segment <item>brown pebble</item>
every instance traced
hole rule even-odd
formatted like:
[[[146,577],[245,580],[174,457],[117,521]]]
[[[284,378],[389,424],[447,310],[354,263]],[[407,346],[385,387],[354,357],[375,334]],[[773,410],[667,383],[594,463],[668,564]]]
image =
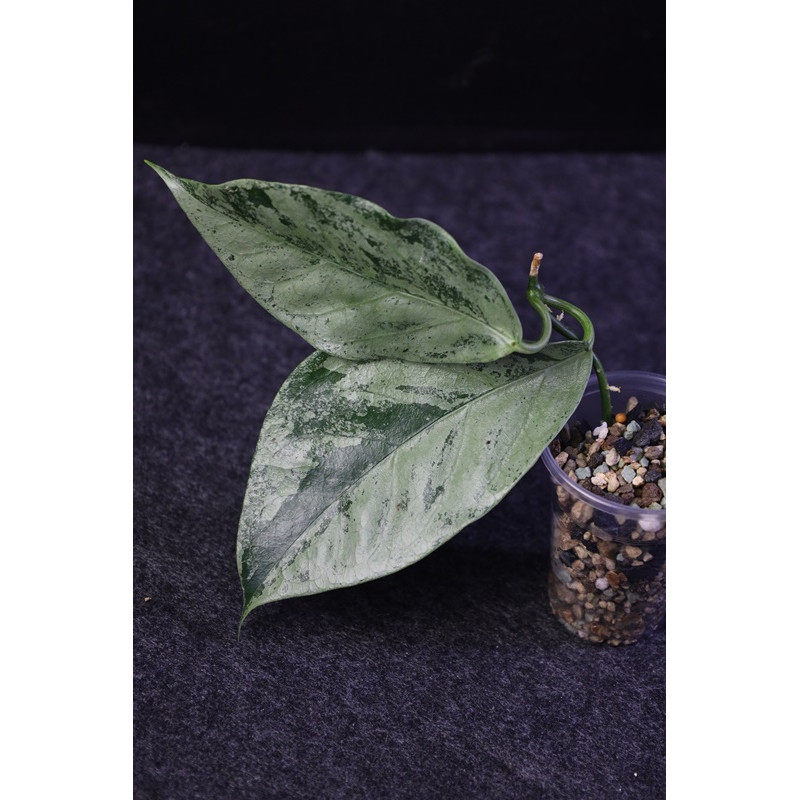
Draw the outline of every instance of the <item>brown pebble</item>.
[[[593,509],[586,503],[582,501],[576,501],[573,506],[570,512],[572,519],[581,524],[588,522],[591,518],[593,514]]]
[[[609,585],[616,589],[619,585],[620,581],[620,576],[617,572],[609,571],[606,575]]]
[[[628,545],[623,548],[623,554],[627,557],[631,559],[635,559],[639,557],[642,553],[642,549],[638,547]]]
[[[644,484],[642,488],[641,501],[642,505],[646,507],[653,503],[659,502],[663,498],[663,493],[656,483],[649,482]]]
[[[616,554],[618,549],[617,545],[612,542],[600,540],[597,544],[598,551],[601,553],[604,558],[613,558]]]
[[[572,540],[568,532],[560,528],[558,528],[557,540],[558,548],[563,551],[567,551],[575,547],[576,542]]]

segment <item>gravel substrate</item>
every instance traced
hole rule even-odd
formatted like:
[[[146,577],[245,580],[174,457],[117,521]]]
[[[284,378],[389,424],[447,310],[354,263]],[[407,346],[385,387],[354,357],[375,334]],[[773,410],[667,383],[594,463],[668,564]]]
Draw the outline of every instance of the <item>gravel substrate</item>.
[[[592,492],[627,505],[656,509],[666,508],[666,410],[655,406],[643,408],[636,397],[630,397],[626,406],[626,413],[619,413],[611,426],[604,422],[592,429],[586,422],[578,422],[566,427],[550,446],[557,463],[570,479]]]
[[[549,594],[552,611],[567,628],[588,641],[616,645],[633,643],[661,623],[665,612],[666,572],[666,529],[663,515],[641,515],[621,507],[618,514],[604,512],[557,483],[554,504]],[[628,399],[627,413],[618,415],[618,421],[592,428],[584,423],[572,424],[551,445],[551,451],[568,478],[593,494],[623,506],[663,510],[666,505],[666,416],[664,407],[641,407],[635,397]]]

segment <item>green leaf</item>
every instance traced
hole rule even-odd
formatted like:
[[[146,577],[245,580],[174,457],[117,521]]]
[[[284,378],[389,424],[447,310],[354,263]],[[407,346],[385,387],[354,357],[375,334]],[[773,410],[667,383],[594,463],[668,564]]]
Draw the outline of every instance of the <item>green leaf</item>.
[[[240,522],[237,555],[244,596],[243,619],[253,608],[271,601],[356,584],[397,571],[423,557],[496,505],[529,469],[574,410],[582,396],[592,364],[592,354],[582,343],[560,342],[532,356],[515,355],[484,365],[424,365],[398,361],[353,362],[316,352],[296,368],[279,391],[263,425],[252,465]]]
[[[431,363],[475,363],[495,360],[516,350],[522,337],[521,323],[502,285],[490,271],[465,255],[447,231],[424,219],[399,219],[363,198],[306,186],[248,180],[209,185],[175,176],[152,163],[191,221],[238,282],[266,309],[320,351],[356,360],[384,357]]]

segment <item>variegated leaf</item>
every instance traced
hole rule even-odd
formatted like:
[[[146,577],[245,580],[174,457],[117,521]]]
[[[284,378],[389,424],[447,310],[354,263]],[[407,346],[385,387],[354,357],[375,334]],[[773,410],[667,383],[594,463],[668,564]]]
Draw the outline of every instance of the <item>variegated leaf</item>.
[[[241,179],[213,186],[178,177],[151,163],[173,193],[185,213],[233,276],[263,307],[321,351],[355,360],[385,357],[427,363],[475,363],[495,360],[517,350],[522,336],[521,323],[503,287],[491,272],[465,255],[448,232],[426,219],[398,219],[377,205],[355,196],[299,185]]]
[[[279,392],[265,420],[254,457],[239,528],[238,561],[244,594],[243,618],[256,606],[275,600],[355,584],[392,573],[420,559],[497,504],[536,461],[544,447],[555,436],[580,401],[591,369],[592,353],[578,342],[553,343],[534,356],[511,355],[488,365],[425,365],[393,360],[354,362],[315,352],[291,374]]]

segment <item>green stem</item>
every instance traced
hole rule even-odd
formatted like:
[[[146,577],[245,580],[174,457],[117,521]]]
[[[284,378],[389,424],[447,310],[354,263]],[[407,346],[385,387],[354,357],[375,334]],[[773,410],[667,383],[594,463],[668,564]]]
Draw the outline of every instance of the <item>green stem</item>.
[[[529,354],[537,352],[544,348],[548,344],[552,334],[553,320],[549,310],[542,297],[541,292],[537,290],[531,285],[535,278],[531,277],[527,293],[527,297],[532,307],[536,310],[540,317],[542,322],[542,332],[540,338],[535,342],[524,340],[518,343],[516,350],[522,353]]]
[[[597,355],[593,351],[593,368],[597,376],[601,402],[601,415],[603,420],[610,424],[612,421],[612,409],[609,386],[605,371]],[[566,338],[575,341],[579,338],[574,332],[560,322],[557,318],[553,318],[552,323],[554,329]]]
[[[594,328],[588,316],[581,309],[565,300],[543,293],[542,298],[546,305],[551,309],[555,308],[565,312],[574,318],[581,326],[583,330],[583,336],[581,340],[591,349],[594,345],[595,337]],[[578,336],[574,333],[570,338],[574,340],[578,340]]]
[[[542,257],[538,252],[532,262],[528,288],[526,295],[532,306],[538,311],[541,303],[550,309],[551,325],[556,331],[566,338],[573,341],[582,341],[592,350],[593,362],[593,368],[597,376],[601,402],[601,415],[603,420],[610,424],[613,420],[609,385],[603,366],[593,350],[595,338],[594,328],[588,316],[581,309],[565,300],[546,294],[538,279],[538,272]],[[552,314],[553,307],[570,315],[580,324],[583,330],[582,339]]]

